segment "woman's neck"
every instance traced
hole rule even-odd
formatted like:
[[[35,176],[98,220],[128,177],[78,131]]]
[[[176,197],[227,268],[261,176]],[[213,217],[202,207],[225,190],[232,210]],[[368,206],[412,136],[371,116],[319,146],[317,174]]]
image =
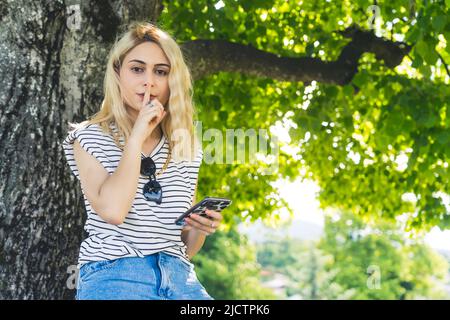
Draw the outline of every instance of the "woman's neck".
[[[144,144],[151,144],[155,141],[160,141],[161,137],[162,139],[162,133],[163,135],[162,129],[160,124],[158,124],[158,125],[153,131],[149,137],[144,141]]]

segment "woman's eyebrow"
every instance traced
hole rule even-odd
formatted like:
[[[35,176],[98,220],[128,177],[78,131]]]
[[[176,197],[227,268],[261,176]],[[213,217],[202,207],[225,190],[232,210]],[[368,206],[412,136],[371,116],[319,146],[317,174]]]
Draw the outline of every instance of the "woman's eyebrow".
[[[143,61],[135,59],[131,60],[130,59],[129,63],[135,62],[145,65],[147,64]],[[157,63],[159,64],[155,64],[155,66],[166,66],[170,68],[170,65],[163,63]]]

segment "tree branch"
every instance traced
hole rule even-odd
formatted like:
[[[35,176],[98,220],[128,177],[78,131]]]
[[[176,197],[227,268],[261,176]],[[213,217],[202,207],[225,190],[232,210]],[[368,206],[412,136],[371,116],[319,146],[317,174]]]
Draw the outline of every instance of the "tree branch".
[[[352,26],[339,33],[351,40],[343,49],[337,61],[324,61],[318,58],[304,57],[294,58],[281,56],[259,50],[250,45],[244,45],[222,40],[194,40],[182,44],[182,48],[186,55],[194,80],[222,71],[229,72],[235,72],[252,76],[272,78],[282,81],[300,82],[310,82],[314,80],[323,83],[342,85],[348,84],[357,72],[359,59],[364,52],[374,53],[377,59],[383,60],[387,67],[392,68],[400,64],[405,55],[412,49],[405,43],[391,41],[376,37],[372,32],[360,30],[357,26]]]

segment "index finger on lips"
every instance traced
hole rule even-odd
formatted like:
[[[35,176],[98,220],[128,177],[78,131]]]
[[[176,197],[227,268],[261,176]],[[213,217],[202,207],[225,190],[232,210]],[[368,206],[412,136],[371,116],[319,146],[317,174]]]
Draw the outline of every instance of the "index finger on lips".
[[[143,106],[146,106],[149,101],[150,101],[151,89],[149,85],[148,89],[145,90],[143,102]]]

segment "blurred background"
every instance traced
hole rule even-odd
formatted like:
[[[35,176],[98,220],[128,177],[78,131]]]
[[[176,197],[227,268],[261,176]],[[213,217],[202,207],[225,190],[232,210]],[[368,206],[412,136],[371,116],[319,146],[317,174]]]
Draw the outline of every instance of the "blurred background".
[[[272,76],[285,70],[270,60],[265,67],[273,72],[269,79],[261,69],[262,78],[249,74],[243,65],[240,73],[221,72],[196,82],[199,118],[204,128],[266,128],[280,140],[279,171],[273,175],[261,175],[259,169],[266,164],[262,161],[254,165],[244,164],[203,165],[199,183],[200,196],[214,194],[232,198],[235,204],[224,213],[229,225],[220,233],[210,237],[195,260],[199,277],[214,297],[226,299],[446,299],[450,297],[449,263],[450,259],[449,192],[450,92],[449,88],[450,36],[449,1],[197,1],[169,4],[166,10],[172,14],[164,21],[181,35],[185,31],[184,39],[225,39],[288,58],[309,57],[331,62],[324,69],[307,60],[310,68],[299,66],[298,75],[315,68],[324,79],[313,78],[309,81],[295,81],[295,74]],[[344,70],[338,65],[351,50],[358,57],[357,67]],[[345,79],[333,80],[326,68],[331,68]],[[401,53],[396,50],[403,43],[409,49]],[[368,33],[384,40],[382,44],[371,38]],[[173,24],[180,16],[185,23]],[[353,35],[351,29],[355,26],[359,31]]]

